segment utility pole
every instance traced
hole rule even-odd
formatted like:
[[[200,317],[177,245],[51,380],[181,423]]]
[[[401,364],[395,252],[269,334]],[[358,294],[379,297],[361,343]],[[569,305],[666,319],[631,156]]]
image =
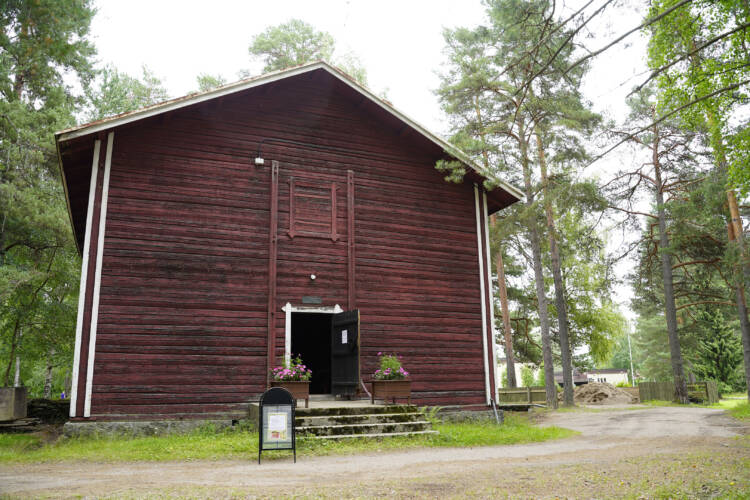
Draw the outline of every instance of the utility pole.
[[[630,364],[631,378],[631,386],[635,388],[635,378],[633,364],[632,350],[631,341],[631,324],[628,320],[628,328],[627,335],[629,351]]]

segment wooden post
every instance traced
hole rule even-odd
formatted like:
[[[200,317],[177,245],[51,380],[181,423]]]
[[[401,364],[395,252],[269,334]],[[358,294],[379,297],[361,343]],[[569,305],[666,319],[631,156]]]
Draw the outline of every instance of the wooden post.
[[[266,372],[267,382],[267,387],[270,387],[271,377],[271,371],[275,353],[275,312],[276,290],[277,254],[278,198],[278,178],[279,164],[276,160],[272,161],[271,176],[271,188],[269,236],[268,279],[268,321],[267,344],[267,368]]]
[[[355,229],[354,218],[354,172],[348,169],[347,174],[347,230],[348,260],[348,310],[352,310],[356,308],[355,299],[356,287],[355,278],[355,237],[354,233]]]
[[[526,387],[527,393],[527,397],[529,405],[530,404],[532,403],[532,398],[531,387]]]

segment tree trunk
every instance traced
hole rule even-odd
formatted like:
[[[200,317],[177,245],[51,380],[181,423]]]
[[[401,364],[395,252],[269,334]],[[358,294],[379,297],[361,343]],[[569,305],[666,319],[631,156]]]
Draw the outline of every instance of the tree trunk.
[[[523,127],[519,127],[520,146],[526,198],[527,221],[531,246],[537,298],[538,303],[545,378],[546,399],[548,408],[557,408],[557,395],[549,329],[549,322],[541,255],[540,241],[534,209],[534,193],[531,183],[531,175],[528,154],[528,145],[523,138]]]
[[[4,386],[9,388],[10,384],[10,373],[13,366],[14,359],[16,354],[17,345],[20,331],[20,322],[19,318],[16,318],[11,340],[11,347],[8,359],[8,362],[4,376]]]
[[[15,366],[14,383],[14,387],[20,387],[20,364],[21,360],[20,355],[16,355]]]
[[[560,346],[563,381],[563,401],[565,406],[574,406],[574,393],[572,367],[572,355],[570,346],[567,309],[563,281],[552,206],[548,191],[548,185],[546,159],[540,136],[536,134],[537,145],[543,191],[544,202],[550,247],[551,264],[555,291],[555,298],[558,320]]]
[[[747,303],[744,291],[744,272],[740,269],[737,274],[738,278],[736,289],[738,316],[739,316],[743,349],[743,359],[748,400],[750,403],[750,326],[748,319]],[[728,190],[727,195],[731,218],[730,228],[731,230],[731,239],[735,240],[739,246],[741,258],[744,259],[743,228],[738,208],[734,190]]]
[[[672,368],[675,387],[675,396],[678,402],[684,404],[689,403],[677,327],[675,300],[673,286],[672,260],[667,231],[663,192],[663,184],[658,153],[659,149],[659,140],[658,127],[654,125],[654,141],[652,147],[652,158],[656,183],[655,189],[656,194],[659,234],[660,239],[659,246],[661,257],[665,305],[665,310]]]
[[[44,392],[44,398],[51,399],[52,382],[53,368],[53,357],[55,352],[53,347],[50,347],[47,354],[47,361],[45,377]]]
[[[496,264],[498,279],[499,298],[501,305],[504,334],[504,341],[505,345],[507,377],[508,387],[513,388],[517,387],[517,383],[515,373],[510,320],[507,294],[507,290],[502,257],[502,242],[499,242]],[[476,114],[480,132],[480,136],[484,142],[485,137],[481,111],[477,98],[475,97],[474,102]],[[489,158],[487,150],[485,148],[482,152],[485,169],[490,170]],[[491,219],[492,227],[496,228],[496,216],[492,214]]]
[[[512,335],[505,274],[501,246],[499,246],[497,254],[496,267],[497,268],[499,295],[501,305],[506,359],[507,377],[508,387],[513,388],[517,387],[517,383],[515,375],[514,359]]]

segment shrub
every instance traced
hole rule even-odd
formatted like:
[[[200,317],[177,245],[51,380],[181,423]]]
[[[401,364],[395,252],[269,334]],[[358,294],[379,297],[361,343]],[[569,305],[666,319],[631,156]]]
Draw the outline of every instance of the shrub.
[[[521,368],[521,385],[524,387],[532,387],[534,384],[534,375],[533,370],[529,366],[523,365]]]
[[[546,386],[546,381],[544,368],[544,364],[543,363],[540,367],[537,378],[537,383],[535,384],[542,387]]]

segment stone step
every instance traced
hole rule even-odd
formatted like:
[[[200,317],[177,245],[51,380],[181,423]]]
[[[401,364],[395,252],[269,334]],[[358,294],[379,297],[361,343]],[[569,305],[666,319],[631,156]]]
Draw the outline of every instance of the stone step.
[[[346,415],[303,416],[298,415],[295,419],[295,425],[298,427],[308,427],[332,425],[366,424],[385,423],[413,422],[423,419],[423,414],[416,412],[412,413],[396,413],[374,414]]]
[[[423,430],[419,431],[385,433],[365,434],[347,434],[337,435],[315,436],[308,435],[303,437],[311,439],[336,439],[359,438],[383,438],[399,436],[412,436],[421,435],[438,434],[438,431],[432,430]]]
[[[353,424],[325,425],[315,426],[297,427],[296,432],[302,436],[323,436],[346,435],[376,435],[391,434],[429,430],[431,424],[427,421],[415,421],[413,422],[388,422]]]
[[[328,407],[324,408],[306,408],[298,406],[296,409],[296,415],[300,417],[329,416],[346,415],[384,414],[403,413],[418,413],[417,406],[403,405],[358,405],[356,406]]]

